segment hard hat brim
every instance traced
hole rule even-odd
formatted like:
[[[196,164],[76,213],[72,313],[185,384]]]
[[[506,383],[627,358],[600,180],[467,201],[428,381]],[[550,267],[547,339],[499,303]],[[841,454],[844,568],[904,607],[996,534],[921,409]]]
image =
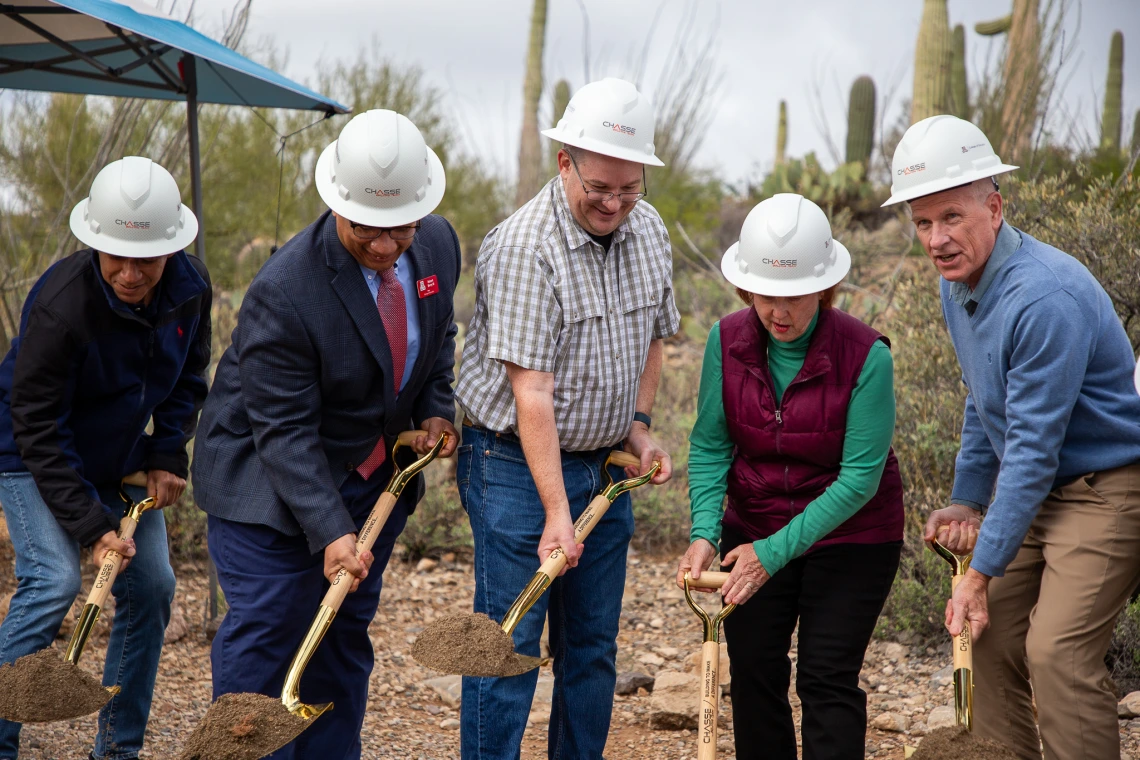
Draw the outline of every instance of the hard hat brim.
[[[331,178],[330,168],[335,152],[335,140],[322,152],[316,164],[314,180],[318,193],[327,206],[338,215],[358,224],[376,227],[395,227],[411,224],[429,215],[440,203],[445,193],[446,181],[444,168],[438,156],[430,147],[426,147],[430,166],[430,176],[439,179],[430,184],[423,199],[399,207],[388,209],[377,208],[344,199],[340,195],[334,182]]]
[[[143,241],[126,240],[110,236],[102,232],[94,232],[84,218],[84,207],[89,199],[85,198],[74,207],[69,219],[69,225],[73,235],[84,244],[96,250],[116,256],[131,258],[149,258],[171,254],[183,250],[193,242],[199,230],[198,220],[194,214],[184,203],[180,208],[186,222],[182,229],[175,234],[174,238]]]
[[[880,207],[884,207],[934,194],[969,184],[980,179],[991,177],[1016,170],[1019,166],[1000,164],[981,171],[963,174],[955,177],[946,177],[936,181],[915,186],[891,195]]]
[[[733,244],[725,253],[721,261],[721,272],[729,283],[749,293],[772,297],[791,297],[808,295],[823,291],[841,282],[848,273],[851,265],[851,255],[843,244],[833,237],[832,242],[836,249],[836,264],[821,276],[811,276],[785,280],[768,278],[742,272],[736,264],[739,242]]]
[[[1138,394],[1140,394],[1140,356],[1138,359],[1134,374],[1134,383]]]
[[[629,149],[625,149],[585,136],[576,136],[566,135],[556,127],[544,130],[540,134],[550,139],[595,153],[636,163],[661,167],[666,165],[655,155]]]

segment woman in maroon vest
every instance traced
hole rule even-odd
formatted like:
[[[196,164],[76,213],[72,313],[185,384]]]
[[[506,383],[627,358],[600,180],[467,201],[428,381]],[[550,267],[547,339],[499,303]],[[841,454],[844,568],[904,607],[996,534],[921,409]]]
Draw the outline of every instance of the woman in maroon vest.
[[[804,760],[857,760],[864,757],[867,699],[858,682],[865,650],[897,570],[903,533],[902,489],[897,462],[890,445],[894,424],[893,369],[888,339],[858,320],[831,307],[833,295],[850,268],[850,255],[836,239],[822,209],[798,195],[782,194],[761,202],[747,215],[739,241],[724,254],[721,270],[749,307],[725,317],[711,330],[704,357],[696,422],[690,438],[691,546],[679,562],[678,582],[709,567],[719,547],[731,573],[722,590],[725,602],[743,605],[724,621],[732,672],[731,690],[738,759],[796,760],[797,743],[789,698],[791,636],[798,623],[797,691],[803,707],[802,738]]]

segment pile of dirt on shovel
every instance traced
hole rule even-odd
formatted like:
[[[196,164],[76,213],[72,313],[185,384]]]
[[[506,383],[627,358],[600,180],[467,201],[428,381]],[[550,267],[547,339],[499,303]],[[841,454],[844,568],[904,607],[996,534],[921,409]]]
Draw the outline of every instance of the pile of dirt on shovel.
[[[192,733],[177,760],[256,760],[288,744],[306,728],[309,722],[289,712],[280,700],[258,694],[239,693],[223,695],[209,708],[203,720]]]
[[[421,665],[444,672],[474,676],[500,676],[513,674],[511,664],[515,659],[512,638],[502,630],[501,626],[482,613],[473,613],[442,617],[428,625],[413,644],[412,655]]]
[[[977,736],[960,726],[935,729],[922,740],[916,752],[912,755],[911,760],[1018,760],[1018,756],[1005,745]]]
[[[49,648],[20,658],[13,663],[0,666],[0,713],[4,718],[22,723],[46,722],[71,719],[98,711],[112,696],[93,676],[64,659],[57,650]]]

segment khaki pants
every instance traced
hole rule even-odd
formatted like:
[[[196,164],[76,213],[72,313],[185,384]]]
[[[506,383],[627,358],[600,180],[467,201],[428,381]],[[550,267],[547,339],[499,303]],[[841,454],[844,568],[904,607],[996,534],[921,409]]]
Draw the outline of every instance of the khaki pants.
[[[1039,746],[1043,746],[1045,760],[1110,760],[1120,758],[1116,700],[1108,684],[1103,660],[1112,636],[1115,620],[1140,580],[1140,463],[1085,476],[1048,494],[1020,550],[1002,578],[994,578],[989,588],[990,627],[974,647],[974,726],[978,735],[1006,743],[1025,760],[1040,760]],[[1033,711],[1035,693],[1040,742]]]

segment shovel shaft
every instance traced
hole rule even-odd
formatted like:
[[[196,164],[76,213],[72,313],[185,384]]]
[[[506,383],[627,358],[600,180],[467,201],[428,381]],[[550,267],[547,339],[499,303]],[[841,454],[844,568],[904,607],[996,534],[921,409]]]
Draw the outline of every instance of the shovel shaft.
[[[582,543],[605,514],[611,503],[604,495],[599,495],[593,499],[575,523],[575,539],[576,543]],[[554,550],[540,567],[538,572],[547,576],[552,582],[566,566],[567,562],[566,554],[559,548]]]
[[[385,491],[379,498],[357,537],[355,549],[358,558],[364,551],[370,551],[393,509],[398,499],[397,495]],[[353,578],[342,568],[332,582],[322,601],[322,606],[330,608],[334,614],[338,611],[352,585]]]
[[[118,551],[108,551],[106,555],[94,582],[86,602],[87,605],[94,605],[100,608],[104,605],[122,564],[123,557]],[[121,519],[118,534],[120,539],[125,541],[132,538],[138,523],[129,516],[125,516]]]
[[[972,730],[972,646],[971,635],[968,622],[964,622],[961,633],[953,639],[953,657],[956,724]],[[955,575],[952,580],[952,587],[956,589],[963,576]]]
[[[719,644],[714,641],[707,641],[702,644],[701,689],[699,708],[697,738],[698,742],[697,760],[715,760],[717,748],[719,693]]]

